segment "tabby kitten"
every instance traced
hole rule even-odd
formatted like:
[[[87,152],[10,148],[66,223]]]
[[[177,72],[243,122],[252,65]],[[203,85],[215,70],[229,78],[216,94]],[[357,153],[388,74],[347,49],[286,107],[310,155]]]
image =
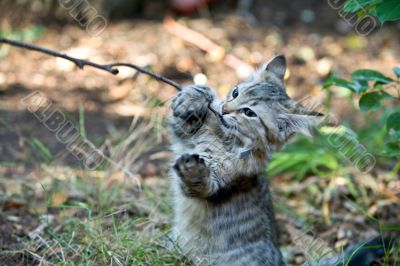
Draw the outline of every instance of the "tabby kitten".
[[[284,86],[284,77],[286,66],[285,58],[280,54],[262,67],[252,78],[235,86],[224,101],[220,101],[212,89],[206,86],[193,85],[186,88],[177,94],[172,103],[173,114],[169,123],[173,138],[172,148],[175,155],[175,162],[171,173],[173,182],[174,204],[174,221],[173,232],[177,242],[184,253],[197,265],[271,265],[275,266],[284,264],[277,242],[277,233],[271,196],[264,173],[272,154],[282,146],[295,133],[301,131],[307,133],[318,114],[304,108],[287,96]],[[214,114],[210,109],[219,110],[220,116]]]

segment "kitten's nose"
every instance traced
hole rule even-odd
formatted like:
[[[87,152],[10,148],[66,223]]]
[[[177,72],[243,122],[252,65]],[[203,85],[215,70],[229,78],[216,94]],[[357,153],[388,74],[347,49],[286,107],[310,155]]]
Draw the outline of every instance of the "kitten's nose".
[[[222,115],[229,114],[229,111],[225,109],[224,104],[222,107]]]

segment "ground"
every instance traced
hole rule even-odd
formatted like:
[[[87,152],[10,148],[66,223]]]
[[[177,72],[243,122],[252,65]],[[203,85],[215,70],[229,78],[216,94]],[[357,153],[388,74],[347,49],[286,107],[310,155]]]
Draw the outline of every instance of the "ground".
[[[141,74],[132,79],[134,71],[123,68],[117,76],[87,67],[82,71],[69,62],[26,50],[3,46],[0,50],[0,208],[0,265],[78,265],[82,264],[105,265],[189,265],[178,251],[166,247],[166,237],[170,228],[172,213],[167,173],[170,159],[168,131],[164,127],[170,101],[177,90]],[[250,16],[216,10],[202,18],[183,18],[177,22],[205,35],[226,51],[253,66],[261,64],[277,53],[284,53],[288,60],[287,90],[290,96],[297,99],[310,95],[323,103],[328,96],[322,85],[331,72],[345,76],[359,68],[371,68],[387,73],[400,61],[399,29],[395,24],[384,27],[367,36],[358,35],[325,1],[312,6],[310,0],[310,6],[299,7],[294,4],[286,8],[284,3],[270,6],[263,4]],[[305,178],[297,179],[290,173],[270,176],[280,226],[282,250],[292,265],[299,265],[315,254],[304,243],[318,250],[334,249],[338,252],[347,244],[378,235],[381,231],[392,233],[399,230],[399,205],[400,183],[398,173],[379,161],[374,171],[362,175],[349,164],[343,164],[346,174],[341,171],[330,173],[330,177],[307,174]],[[75,23],[61,26],[50,24],[34,38],[36,44],[97,62],[128,62],[150,67],[154,71],[183,84],[190,83],[196,74],[204,74],[210,84],[223,96],[239,79],[235,70],[227,66],[218,55],[207,54],[196,46],[185,42],[167,31],[161,20],[136,20],[112,21],[100,36],[92,37]],[[87,170],[30,111],[21,99],[37,91],[52,101],[51,110],[61,110],[69,121],[75,124],[82,137],[86,137],[111,160],[93,171]],[[337,89],[328,111],[342,122],[349,123],[354,129],[368,124],[364,117],[355,114],[354,107],[344,91]],[[398,265],[400,248],[397,248],[377,265]],[[301,20],[301,15],[311,10],[314,20],[308,24]],[[27,32],[36,31],[38,26],[28,26]]]

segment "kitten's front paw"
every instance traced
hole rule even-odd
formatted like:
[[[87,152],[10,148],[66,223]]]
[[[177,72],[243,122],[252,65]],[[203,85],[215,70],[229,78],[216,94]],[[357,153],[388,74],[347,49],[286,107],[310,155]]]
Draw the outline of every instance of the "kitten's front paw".
[[[207,112],[208,104],[211,103],[214,98],[214,94],[209,87],[203,86],[194,85],[189,87],[185,88],[177,94],[174,98],[172,102],[172,107],[173,115],[182,119],[202,119]]]
[[[197,154],[184,154],[178,158],[173,167],[176,172],[183,182],[189,187],[198,186],[202,184],[209,175],[209,171],[205,163],[204,159]]]

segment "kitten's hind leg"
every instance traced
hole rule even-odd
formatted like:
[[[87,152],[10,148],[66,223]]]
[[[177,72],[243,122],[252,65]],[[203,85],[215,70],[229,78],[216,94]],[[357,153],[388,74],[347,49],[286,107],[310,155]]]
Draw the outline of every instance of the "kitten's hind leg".
[[[180,178],[182,182],[181,187],[183,191],[187,196],[196,197],[206,197],[210,195],[211,191],[211,187],[209,175],[209,170],[206,164],[204,159],[197,154],[184,154],[178,158],[173,167],[177,174]]]

